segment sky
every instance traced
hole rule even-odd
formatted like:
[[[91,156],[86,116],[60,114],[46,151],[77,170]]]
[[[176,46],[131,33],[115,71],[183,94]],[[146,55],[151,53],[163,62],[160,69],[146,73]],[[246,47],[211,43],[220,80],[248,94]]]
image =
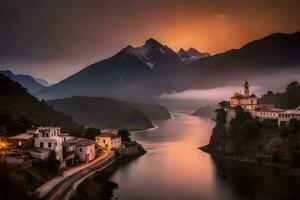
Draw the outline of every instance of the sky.
[[[65,0],[0,0],[0,69],[9,69],[16,73],[28,74],[45,79],[52,83],[59,81],[93,63],[112,56],[123,48],[129,45],[140,46],[149,38],[153,38],[177,51],[181,47],[186,49],[192,46],[200,51],[215,54],[223,52],[233,48],[239,48],[248,42],[261,38],[275,32],[291,33],[300,31],[300,1],[296,0],[170,0]]]

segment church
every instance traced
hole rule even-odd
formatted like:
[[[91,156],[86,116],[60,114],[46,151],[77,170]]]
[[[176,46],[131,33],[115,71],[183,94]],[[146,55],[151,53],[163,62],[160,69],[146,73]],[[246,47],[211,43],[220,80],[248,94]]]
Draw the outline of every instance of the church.
[[[230,101],[230,105],[231,107],[240,106],[244,109],[249,110],[255,110],[257,107],[257,97],[254,93],[254,91],[250,96],[250,87],[248,81],[246,80],[244,84],[244,94],[236,92],[233,97],[231,97]]]
[[[236,112],[235,107],[240,106],[246,111],[250,113],[253,118],[257,118],[262,121],[265,120],[277,120],[278,124],[278,126],[286,126],[288,123],[290,119],[295,118],[299,120],[300,120],[300,106],[294,109],[281,109],[277,108],[272,104],[258,104],[257,101],[257,96],[256,96],[253,91],[250,95],[250,86],[247,80],[246,80],[244,84],[244,95],[240,92],[235,93],[231,98],[230,96],[230,105],[228,109],[227,108],[226,126],[228,127],[230,120],[236,117]]]

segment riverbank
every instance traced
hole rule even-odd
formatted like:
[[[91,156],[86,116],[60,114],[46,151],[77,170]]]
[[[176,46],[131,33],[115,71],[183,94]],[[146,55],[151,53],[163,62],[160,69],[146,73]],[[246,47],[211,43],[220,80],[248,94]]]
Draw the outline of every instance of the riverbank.
[[[112,164],[100,172],[95,173],[92,177],[89,178],[85,181],[79,186],[78,190],[72,199],[75,200],[104,200],[111,199],[113,196],[113,191],[118,188],[118,184],[109,180],[109,179],[113,174],[115,172],[120,168],[118,167],[124,166],[128,164],[132,161],[138,157],[124,157],[117,160]]]
[[[118,159],[113,163],[101,171],[96,173],[92,176],[83,181],[79,186],[77,192],[73,196],[72,200],[105,200],[113,198],[113,191],[118,188],[118,184],[108,180],[119,168],[124,166],[146,153],[146,150],[139,143],[135,142],[131,142],[131,145],[118,151]]]
[[[276,169],[280,170],[281,173],[292,176],[296,177],[300,177],[300,169],[290,168],[291,167],[287,164],[279,164],[272,162],[261,160],[257,158],[253,158],[245,156],[233,155],[226,155],[226,153],[222,152],[215,151],[214,149],[209,146],[211,145],[206,145],[198,148],[200,149],[200,150],[211,155],[211,156],[216,157],[223,158],[228,160],[246,163],[252,163],[276,168]]]

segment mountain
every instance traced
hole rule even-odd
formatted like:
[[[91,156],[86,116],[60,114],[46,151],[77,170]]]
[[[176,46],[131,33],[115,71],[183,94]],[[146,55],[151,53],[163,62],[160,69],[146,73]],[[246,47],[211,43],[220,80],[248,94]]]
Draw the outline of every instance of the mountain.
[[[51,99],[64,98],[74,96],[103,96],[127,100],[140,101],[148,101],[164,93],[170,93],[174,91],[180,92],[189,89],[203,89],[216,87],[220,87],[226,85],[236,85],[245,80],[249,80],[253,82],[265,81],[274,79],[274,74],[278,73],[281,78],[281,71],[299,70],[300,62],[300,32],[290,34],[277,33],[249,43],[239,49],[235,49],[219,54],[211,56],[191,48],[187,51],[180,49],[178,54],[168,47],[152,39],[147,40],[143,46],[137,47],[128,46],[112,57],[89,66],[77,73],[54,85],[44,89],[37,93],[37,97],[45,99]]]
[[[38,100],[30,94],[18,83],[10,79],[6,76],[0,74],[0,127],[5,127],[9,135],[12,135],[24,131],[24,129],[31,127],[32,125],[37,126],[61,126],[63,130],[72,133],[77,134],[83,131],[83,127],[77,123],[74,122],[71,117],[64,114],[58,111],[53,110],[50,106],[43,101]]]
[[[215,110],[214,108],[209,106],[204,106],[206,107],[201,107],[197,109],[197,110],[192,113],[193,116],[204,117],[209,118],[213,118],[215,115]]]
[[[246,79],[250,80],[257,79],[264,80],[269,80],[271,74],[279,73],[285,70],[299,70],[300,62],[300,58],[299,54],[300,50],[300,32],[291,34],[277,33],[249,43],[239,49],[235,49],[219,54],[198,60],[190,63],[185,67],[186,71],[179,77],[174,78],[179,81],[178,84],[183,85],[187,88],[205,88],[216,87],[225,85],[236,84]]]
[[[194,48],[190,48],[186,51],[182,48],[181,47],[178,53],[178,58],[179,56],[180,60],[187,63],[195,61],[200,59],[203,58],[211,56],[210,54],[206,52],[202,53],[197,50]]]
[[[124,101],[103,97],[83,97],[77,96],[69,98],[54,100],[49,101],[49,104],[53,106],[53,108],[67,114],[71,116],[79,122],[85,124],[89,126],[106,129],[115,128],[128,128],[132,130],[135,129],[142,129],[151,128],[151,120],[159,120],[168,119],[171,117],[170,114],[166,108],[162,106],[147,104]],[[141,118],[138,120],[138,116]]]
[[[152,95],[167,90],[171,90],[169,84],[159,80],[159,86],[154,87],[160,91],[152,90],[154,85],[158,83],[152,80],[157,80],[158,74],[162,75],[172,70],[180,64],[180,61],[176,53],[166,46],[162,45],[153,39],[150,39],[141,47],[134,48],[130,46],[123,49],[111,58],[98,62],[87,67],[75,74],[58,83],[43,90],[36,95],[40,98],[51,99],[69,97],[78,95],[83,96],[104,96],[117,97],[132,93],[133,95],[142,93],[145,95]]]
[[[42,85],[46,87],[49,87],[50,85],[51,84],[47,81],[43,79],[39,78],[33,77],[35,81]]]
[[[8,70],[0,70],[0,74],[2,74],[19,83],[25,88],[27,89],[29,93],[33,94],[45,88],[47,86],[45,86],[38,81],[34,78],[28,75],[17,74],[17,75]]]

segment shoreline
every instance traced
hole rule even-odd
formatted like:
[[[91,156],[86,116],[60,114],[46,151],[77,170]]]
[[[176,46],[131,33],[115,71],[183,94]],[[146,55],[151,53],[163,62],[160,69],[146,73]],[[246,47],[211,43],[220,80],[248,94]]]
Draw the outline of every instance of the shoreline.
[[[294,169],[290,168],[283,164],[277,164],[270,162],[263,161],[259,161],[256,159],[243,156],[237,156],[223,155],[222,152],[218,152],[211,149],[209,144],[198,148],[200,150],[213,156],[221,158],[228,160],[239,162],[256,164],[268,167],[272,167],[279,170],[283,174],[295,177],[300,177],[300,169]]]
[[[80,182],[71,199],[76,200],[85,200],[83,199],[90,200],[96,199],[98,200],[102,200],[112,199],[114,190],[118,188],[118,183],[109,180],[114,173],[121,167],[126,165],[137,159],[147,153],[147,152],[140,143],[133,142],[136,150],[127,152],[118,151],[118,156],[116,160],[112,163],[101,171],[96,172],[96,173]]]
[[[159,128],[160,127],[155,124],[154,125],[153,123],[154,127],[146,129],[134,131],[129,131],[132,133],[139,133],[149,131],[151,131]]]
[[[141,153],[134,156],[126,157],[120,157],[114,162],[103,170],[99,172],[96,172],[95,174],[88,178],[83,181],[82,182],[71,199],[74,200],[93,200],[95,199],[100,200],[115,199],[114,194],[114,190],[118,189],[118,183],[114,182],[115,181],[110,181],[110,179],[115,172],[117,172],[120,167],[125,166],[133,161],[137,159],[141,156],[145,154],[146,153]],[[95,189],[97,190],[94,191],[89,191],[94,188]]]

